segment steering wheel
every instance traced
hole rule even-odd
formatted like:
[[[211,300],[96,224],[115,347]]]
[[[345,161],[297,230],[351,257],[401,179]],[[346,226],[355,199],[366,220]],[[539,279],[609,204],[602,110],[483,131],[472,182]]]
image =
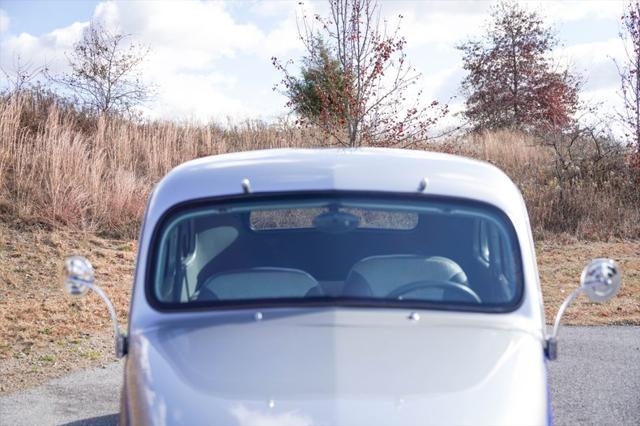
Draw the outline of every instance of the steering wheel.
[[[386,297],[393,299],[402,299],[402,296],[408,293],[421,289],[431,289],[436,288],[445,291],[450,291],[452,290],[463,296],[464,301],[468,301],[473,303],[482,304],[482,301],[479,296],[470,288],[464,285],[450,281],[441,280],[418,280],[401,286],[390,292]]]

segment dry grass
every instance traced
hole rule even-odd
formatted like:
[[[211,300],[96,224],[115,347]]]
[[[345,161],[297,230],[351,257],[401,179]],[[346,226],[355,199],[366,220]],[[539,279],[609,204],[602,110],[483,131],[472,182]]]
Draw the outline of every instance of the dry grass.
[[[0,98],[0,214],[23,223],[35,223],[55,228],[80,230],[124,238],[135,238],[147,197],[154,184],[171,168],[187,160],[207,155],[253,149],[323,146],[326,141],[317,133],[283,124],[271,125],[251,121],[224,129],[217,126],[198,126],[165,122],[134,122],[121,119],[108,120],[88,117],[43,92]],[[605,162],[583,162],[574,168],[580,173],[569,176],[559,175],[555,167],[557,155],[550,147],[542,145],[530,136],[505,131],[467,137],[418,147],[461,154],[492,162],[502,168],[520,187],[527,203],[537,238],[565,233],[581,239],[640,238],[640,193],[621,154]]]
[[[593,165],[589,161],[593,146],[584,147],[582,164],[573,166],[579,171],[571,174],[557,169],[557,153],[551,146],[543,145],[531,136],[500,131],[465,138],[457,143],[445,145],[445,149],[450,152],[483,160],[494,164],[503,170],[516,184],[522,192],[528,209],[534,232],[537,240],[561,236],[586,240],[601,240],[627,238],[640,239],[640,188],[637,174],[627,162],[622,150],[604,158],[597,158],[593,155]]]
[[[73,253],[86,254],[93,262],[101,284],[114,303],[121,321],[126,322],[135,256],[135,243],[131,241],[101,239],[89,234],[63,232],[27,231],[12,228],[0,223],[0,394],[5,393],[41,382],[47,378],[63,374],[68,371],[113,360],[113,349],[106,307],[94,293],[84,298],[70,298],[63,292],[61,276],[63,257]]]
[[[282,126],[271,126],[258,122],[249,122],[223,130],[216,126],[199,126],[166,122],[137,123],[121,119],[104,120],[86,117],[67,106],[57,104],[56,99],[43,94],[10,96],[0,100],[0,211],[24,222],[96,232],[107,235],[134,237],[149,193],[156,182],[173,167],[185,161],[203,156],[241,150],[282,147],[312,146],[308,141],[319,141],[311,132],[296,131]]]
[[[616,297],[607,303],[599,304],[590,302],[586,296],[582,295],[575,300],[563,317],[563,324],[584,325],[640,325],[640,241],[596,242],[586,242],[553,240],[555,241],[541,241],[536,244],[539,269],[545,306],[546,323],[552,323],[559,307],[566,297],[577,287],[582,269],[591,259],[599,257],[610,257],[617,261],[621,269],[623,277],[622,288]]]

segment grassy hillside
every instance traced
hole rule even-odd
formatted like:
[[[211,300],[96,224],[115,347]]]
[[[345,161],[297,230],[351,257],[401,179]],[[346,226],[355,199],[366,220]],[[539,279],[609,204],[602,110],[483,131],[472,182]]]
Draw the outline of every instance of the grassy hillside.
[[[14,220],[51,229],[73,229],[124,238],[135,238],[147,196],[155,183],[171,168],[187,160],[203,156],[236,151],[280,147],[316,147],[325,145],[322,134],[286,125],[268,125],[258,122],[246,122],[242,125],[225,129],[215,126],[198,126],[165,122],[135,122],[119,119],[106,120],[88,117],[42,93],[0,98],[0,212],[5,220]],[[548,140],[544,144],[530,136],[509,132],[497,132],[417,145],[411,148],[443,151],[477,158],[497,164],[515,181],[525,196],[537,239],[562,233],[579,239],[640,238],[640,189],[622,150],[611,150],[604,142]]]

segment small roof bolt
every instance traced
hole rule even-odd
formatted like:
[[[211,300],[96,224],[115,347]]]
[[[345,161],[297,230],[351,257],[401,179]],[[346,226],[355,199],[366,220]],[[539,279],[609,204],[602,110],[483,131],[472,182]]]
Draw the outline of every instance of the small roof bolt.
[[[412,321],[419,321],[420,317],[420,316],[417,312],[413,312],[409,315],[408,319]]]
[[[261,321],[263,318],[263,316],[262,312],[256,312],[254,316],[255,321]]]
[[[418,189],[420,192],[424,192],[427,188],[429,182],[427,178],[425,177],[420,181]]]
[[[251,193],[251,188],[249,179],[246,178],[241,181],[241,185],[244,193],[247,194]]]

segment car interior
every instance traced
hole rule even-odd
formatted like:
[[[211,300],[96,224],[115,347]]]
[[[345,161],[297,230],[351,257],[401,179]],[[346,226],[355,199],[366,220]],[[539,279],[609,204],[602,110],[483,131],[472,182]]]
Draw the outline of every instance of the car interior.
[[[394,211],[392,206],[365,208],[342,201],[321,206],[252,207],[235,211],[214,211],[185,214],[164,231],[157,258],[155,294],[162,303],[211,303],[256,300],[294,299],[317,300],[345,299],[426,301],[435,303],[500,305],[512,302],[521,284],[519,253],[507,226],[485,211],[466,208],[457,213],[449,207],[441,209],[401,209]]]

